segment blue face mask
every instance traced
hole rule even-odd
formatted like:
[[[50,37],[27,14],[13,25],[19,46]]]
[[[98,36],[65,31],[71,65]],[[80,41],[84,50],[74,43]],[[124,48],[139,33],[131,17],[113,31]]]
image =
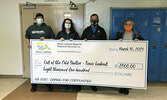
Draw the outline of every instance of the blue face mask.
[[[41,25],[43,23],[43,19],[37,19],[37,24]]]

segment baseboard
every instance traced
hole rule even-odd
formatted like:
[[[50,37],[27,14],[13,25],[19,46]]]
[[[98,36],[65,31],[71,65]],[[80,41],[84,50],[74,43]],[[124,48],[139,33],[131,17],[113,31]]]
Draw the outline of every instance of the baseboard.
[[[23,78],[23,75],[0,75],[0,78]]]

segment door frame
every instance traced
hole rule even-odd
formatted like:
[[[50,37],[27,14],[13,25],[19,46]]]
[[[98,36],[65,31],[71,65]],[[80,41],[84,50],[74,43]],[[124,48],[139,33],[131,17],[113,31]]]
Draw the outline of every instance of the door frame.
[[[21,47],[22,61],[22,66],[23,78],[29,78],[31,77],[26,77],[26,73],[27,73],[25,70],[25,61],[24,56],[25,58],[24,51],[25,53],[24,49],[24,45],[25,41],[24,42],[25,38],[24,40],[23,36],[24,38],[23,33],[25,33],[23,30],[23,25],[22,10],[22,6],[26,4],[24,3],[19,3],[18,7],[19,5],[19,15],[20,19],[19,17],[20,21],[20,32],[21,36],[20,34],[21,42]],[[56,3],[52,4],[48,3],[42,4],[44,3],[34,3],[35,5],[40,6],[65,6],[63,5],[67,6],[67,4],[70,8],[69,3]],[[85,20],[86,16],[85,18],[85,13],[86,9],[85,11],[85,5],[83,3],[79,3],[76,5],[83,5],[83,28],[85,28],[85,24],[86,24]]]

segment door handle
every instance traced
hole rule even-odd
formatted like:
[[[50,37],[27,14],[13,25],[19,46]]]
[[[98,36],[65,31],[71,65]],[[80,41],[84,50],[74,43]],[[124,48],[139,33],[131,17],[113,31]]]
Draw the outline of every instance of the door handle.
[[[164,44],[164,47],[167,47],[167,44]]]
[[[160,32],[161,30],[161,28],[157,28],[157,31]]]
[[[154,44],[152,44],[151,47],[156,47],[156,45]]]

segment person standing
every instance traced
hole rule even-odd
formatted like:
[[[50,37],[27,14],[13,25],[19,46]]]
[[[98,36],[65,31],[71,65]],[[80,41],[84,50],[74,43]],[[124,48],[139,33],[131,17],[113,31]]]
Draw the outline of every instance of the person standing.
[[[26,29],[25,40],[28,48],[31,49],[30,40],[31,39],[38,39],[42,40],[47,39],[54,39],[55,37],[55,35],[50,26],[46,25],[44,22],[44,18],[43,14],[39,13],[37,13],[34,20],[34,24],[28,27],[27,31]],[[37,84],[30,84],[32,85],[31,92],[35,92],[37,88]],[[49,92],[53,91],[53,88],[51,84],[46,84],[47,88],[48,86],[48,90]]]
[[[143,40],[145,39],[141,36],[140,32],[134,29],[133,30],[134,22],[133,20],[126,20],[124,23],[124,29],[118,32],[115,38],[115,40],[123,41],[124,40],[131,40],[136,41]],[[121,88],[119,91],[120,95],[121,94],[125,93],[123,94],[127,95],[129,94],[129,88]]]
[[[91,25],[86,28],[83,32],[82,37],[81,35],[81,39],[86,41],[89,40],[106,40],[107,38],[107,36],[105,30],[98,24],[99,22],[99,18],[97,14],[92,14],[90,17],[90,21]],[[97,91],[97,90],[96,86],[91,86],[91,88],[93,91]],[[81,90],[81,86],[77,88],[79,89],[78,90],[80,91]]]
[[[71,19],[67,18],[68,19],[64,19],[62,26],[62,30],[59,32],[58,33],[56,37],[56,39],[59,39],[63,41],[66,40],[71,40],[69,41],[76,40],[80,40],[78,33],[76,32],[73,25],[73,21]],[[63,89],[61,90],[65,91],[69,88],[70,91],[73,91],[74,87],[75,86],[69,85],[63,85]]]

